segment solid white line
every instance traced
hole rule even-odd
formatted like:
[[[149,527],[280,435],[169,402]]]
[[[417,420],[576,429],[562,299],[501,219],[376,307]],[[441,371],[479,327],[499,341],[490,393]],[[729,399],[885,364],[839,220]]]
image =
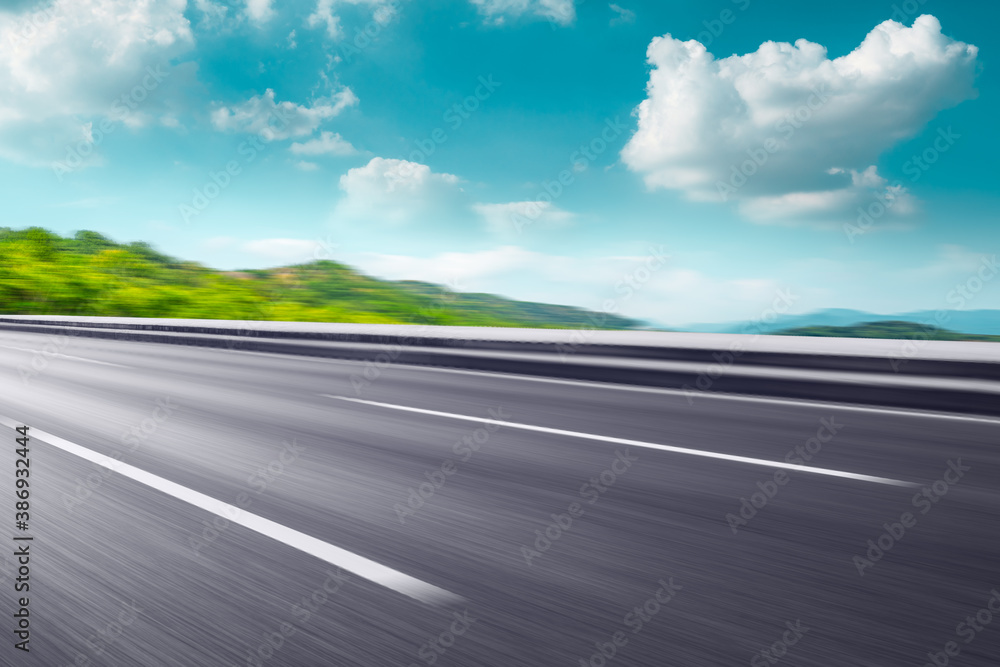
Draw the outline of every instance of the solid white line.
[[[305,534],[183,486],[101,454],[31,426],[28,437],[42,441],[193,505],[342,568],[374,583],[429,604],[440,604],[459,601],[460,597],[450,592]],[[24,424],[0,415],[0,423],[13,429]]]
[[[128,366],[112,363],[68,355],[61,353],[46,353],[43,351],[35,350],[28,348],[24,348],[5,345],[0,345],[0,347],[22,351],[31,352],[38,354],[42,354],[46,356],[59,357],[81,361],[104,365],[125,368],[129,368]]]
[[[780,468],[897,486],[919,487],[917,483],[861,474],[741,456],[627,439],[517,423],[450,413],[327,394],[320,394],[328,398],[417,413],[470,421],[488,423],[512,428],[601,441],[704,457],[745,463],[773,468]]]

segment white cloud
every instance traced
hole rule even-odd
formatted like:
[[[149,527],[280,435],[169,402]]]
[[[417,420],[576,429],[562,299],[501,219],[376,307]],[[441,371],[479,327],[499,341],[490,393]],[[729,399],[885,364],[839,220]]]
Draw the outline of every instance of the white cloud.
[[[428,166],[403,160],[375,157],[365,166],[351,169],[340,178],[339,184],[344,195],[335,208],[335,215],[339,220],[362,222],[366,224],[384,223],[394,225],[403,224],[440,216],[460,208],[463,197],[459,178],[452,174],[432,172]]]
[[[316,7],[307,19],[306,25],[312,28],[325,27],[328,36],[333,39],[341,39],[344,35],[341,18],[335,11],[336,6],[345,4],[358,5],[366,5],[372,7],[373,20],[384,26],[390,22],[395,15],[397,10],[394,6],[399,1],[389,0],[317,0]]]
[[[316,241],[286,238],[272,238],[244,242],[240,246],[240,250],[267,259],[287,263],[301,263],[313,261],[318,246]]]
[[[201,17],[198,22],[200,27],[204,29],[211,30],[219,27],[225,24],[229,7],[222,4],[214,2],[211,0],[195,0],[194,4],[197,9],[201,13]]]
[[[552,202],[542,201],[521,201],[496,204],[474,204],[472,209],[482,217],[490,231],[501,234],[507,234],[520,231],[520,227],[529,224],[556,226],[566,226],[573,220],[573,214],[557,207]]]
[[[95,135],[101,119],[129,120],[134,128],[148,118],[139,113],[163,107],[164,90],[154,90],[162,84],[149,77],[149,67],[171,77],[165,85],[169,86],[183,69],[168,67],[169,59],[188,51],[194,43],[189,22],[184,16],[185,0],[55,0],[44,12],[0,13],[0,157],[37,166],[49,166],[53,160],[66,158],[69,146],[79,142],[80,124],[92,121]],[[141,101],[128,96],[140,87]],[[124,107],[123,95],[130,105]]]
[[[319,164],[307,161],[297,161],[296,166],[299,170],[306,171],[315,171],[319,169]]]
[[[823,46],[800,39],[793,44],[765,42],[755,52],[716,60],[698,41],[681,42],[668,35],[652,39],[646,54],[653,68],[647,87],[648,98],[637,107],[638,129],[620,154],[629,169],[642,174],[648,187],[680,190],[693,200],[739,200],[748,213],[762,219],[845,209],[885,185],[870,167],[885,150],[921,131],[937,112],[974,97],[978,48],[943,36],[938,19],[924,14],[910,28],[889,20],[875,27],[852,53],[830,60]]]
[[[348,142],[342,138],[340,134],[327,131],[323,131],[319,138],[309,140],[303,143],[296,142],[291,145],[290,149],[293,154],[300,155],[327,155],[344,156],[356,154],[358,150]]]
[[[617,14],[610,22],[612,26],[621,24],[634,23],[636,16],[634,11],[622,7],[613,3],[608,5],[610,9]]]
[[[246,0],[246,14],[250,21],[257,24],[265,24],[273,18],[275,13],[272,7],[273,0]]]
[[[333,10],[333,6],[336,0],[318,0],[316,8],[307,20],[307,26],[314,28],[321,26],[325,26],[328,36],[333,39],[338,39],[342,37],[343,33],[339,16],[334,15]]]
[[[312,107],[287,102],[276,103],[274,90],[268,89],[265,93],[233,107],[221,107],[212,112],[211,116],[213,125],[217,130],[251,133],[258,133],[266,141],[278,140],[308,135],[315,131],[321,123],[338,115],[344,108],[358,103],[358,99],[348,87],[329,97],[316,100]]]
[[[896,218],[909,215],[917,209],[916,202],[905,186],[889,184],[888,180],[878,175],[875,165],[861,171],[834,168],[828,171],[832,175],[842,175],[845,179],[842,187],[828,190],[790,192],[778,195],[762,195],[739,200],[739,211],[755,222],[792,225],[805,224],[832,229],[841,227],[844,221],[843,213],[867,209],[876,202],[881,202],[889,218],[880,221],[880,227],[884,228]]]
[[[521,17],[526,15],[546,19],[554,23],[562,25],[568,25],[573,23],[576,17],[575,4],[574,0],[470,0],[488,20],[497,25],[504,25],[507,16]]]

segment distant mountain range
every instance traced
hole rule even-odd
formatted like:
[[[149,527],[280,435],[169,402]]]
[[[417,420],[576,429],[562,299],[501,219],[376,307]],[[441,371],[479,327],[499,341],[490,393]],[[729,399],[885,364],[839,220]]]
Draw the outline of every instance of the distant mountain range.
[[[1000,310],[947,310],[947,319],[937,321],[937,311],[929,310],[887,315],[849,309],[825,309],[810,313],[795,315],[779,315],[773,322],[756,324],[746,321],[740,322],[697,324],[671,328],[676,331],[711,333],[782,333],[789,330],[819,327],[849,327],[865,323],[890,321],[911,323],[919,325],[938,326],[956,332],[984,335],[1000,335]]]

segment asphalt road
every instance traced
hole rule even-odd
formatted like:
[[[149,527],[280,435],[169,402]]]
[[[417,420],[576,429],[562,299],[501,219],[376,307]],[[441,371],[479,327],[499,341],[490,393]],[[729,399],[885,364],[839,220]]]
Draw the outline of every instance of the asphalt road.
[[[1000,459],[997,420],[863,407],[864,388],[845,388],[844,405],[705,395],[691,402],[680,392],[393,365],[358,390],[361,363],[80,337],[40,353],[50,336],[0,332],[0,461],[0,515],[5,542],[0,559],[1,664],[133,666],[140,665],[578,666],[683,665],[922,666],[930,660],[963,667],[1000,665],[1000,595],[987,607],[1000,582]],[[57,437],[31,439],[31,530],[14,530],[16,423]],[[15,649],[15,534],[32,536],[30,567],[30,654]],[[204,508],[209,501],[241,506],[243,514],[229,523]],[[118,455],[123,465],[114,473],[77,454]],[[329,560],[308,552],[303,539],[330,547]],[[379,579],[372,562],[396,574]],[[33,359],[40,372],[26,377]]]

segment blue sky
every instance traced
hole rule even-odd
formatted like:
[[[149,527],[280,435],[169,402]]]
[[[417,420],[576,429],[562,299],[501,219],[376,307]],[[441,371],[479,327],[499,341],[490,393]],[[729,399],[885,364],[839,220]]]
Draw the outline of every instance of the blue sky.
[[[959,284],[977,286],[963,308],[1000,308],[1000,291],[990,270],[997,247],[997,91],[992,34],[1000,7],[966,1],[800,3],[781,0],[733,0],[679,3],[581,0],[230,0],[58,0],[10,3],[0,13],[0,167],[6,227],[38,225],[63,233],[92,228],[121,241],[146,240],[169,254],[232,270],[336,258],[382,278],[431,280],[461,289],[600,309],[611,299],[618,312],[668,325],[753,318],[784,297],[794,313],[839,306],[885,313],[956,307],[947,297]]]

